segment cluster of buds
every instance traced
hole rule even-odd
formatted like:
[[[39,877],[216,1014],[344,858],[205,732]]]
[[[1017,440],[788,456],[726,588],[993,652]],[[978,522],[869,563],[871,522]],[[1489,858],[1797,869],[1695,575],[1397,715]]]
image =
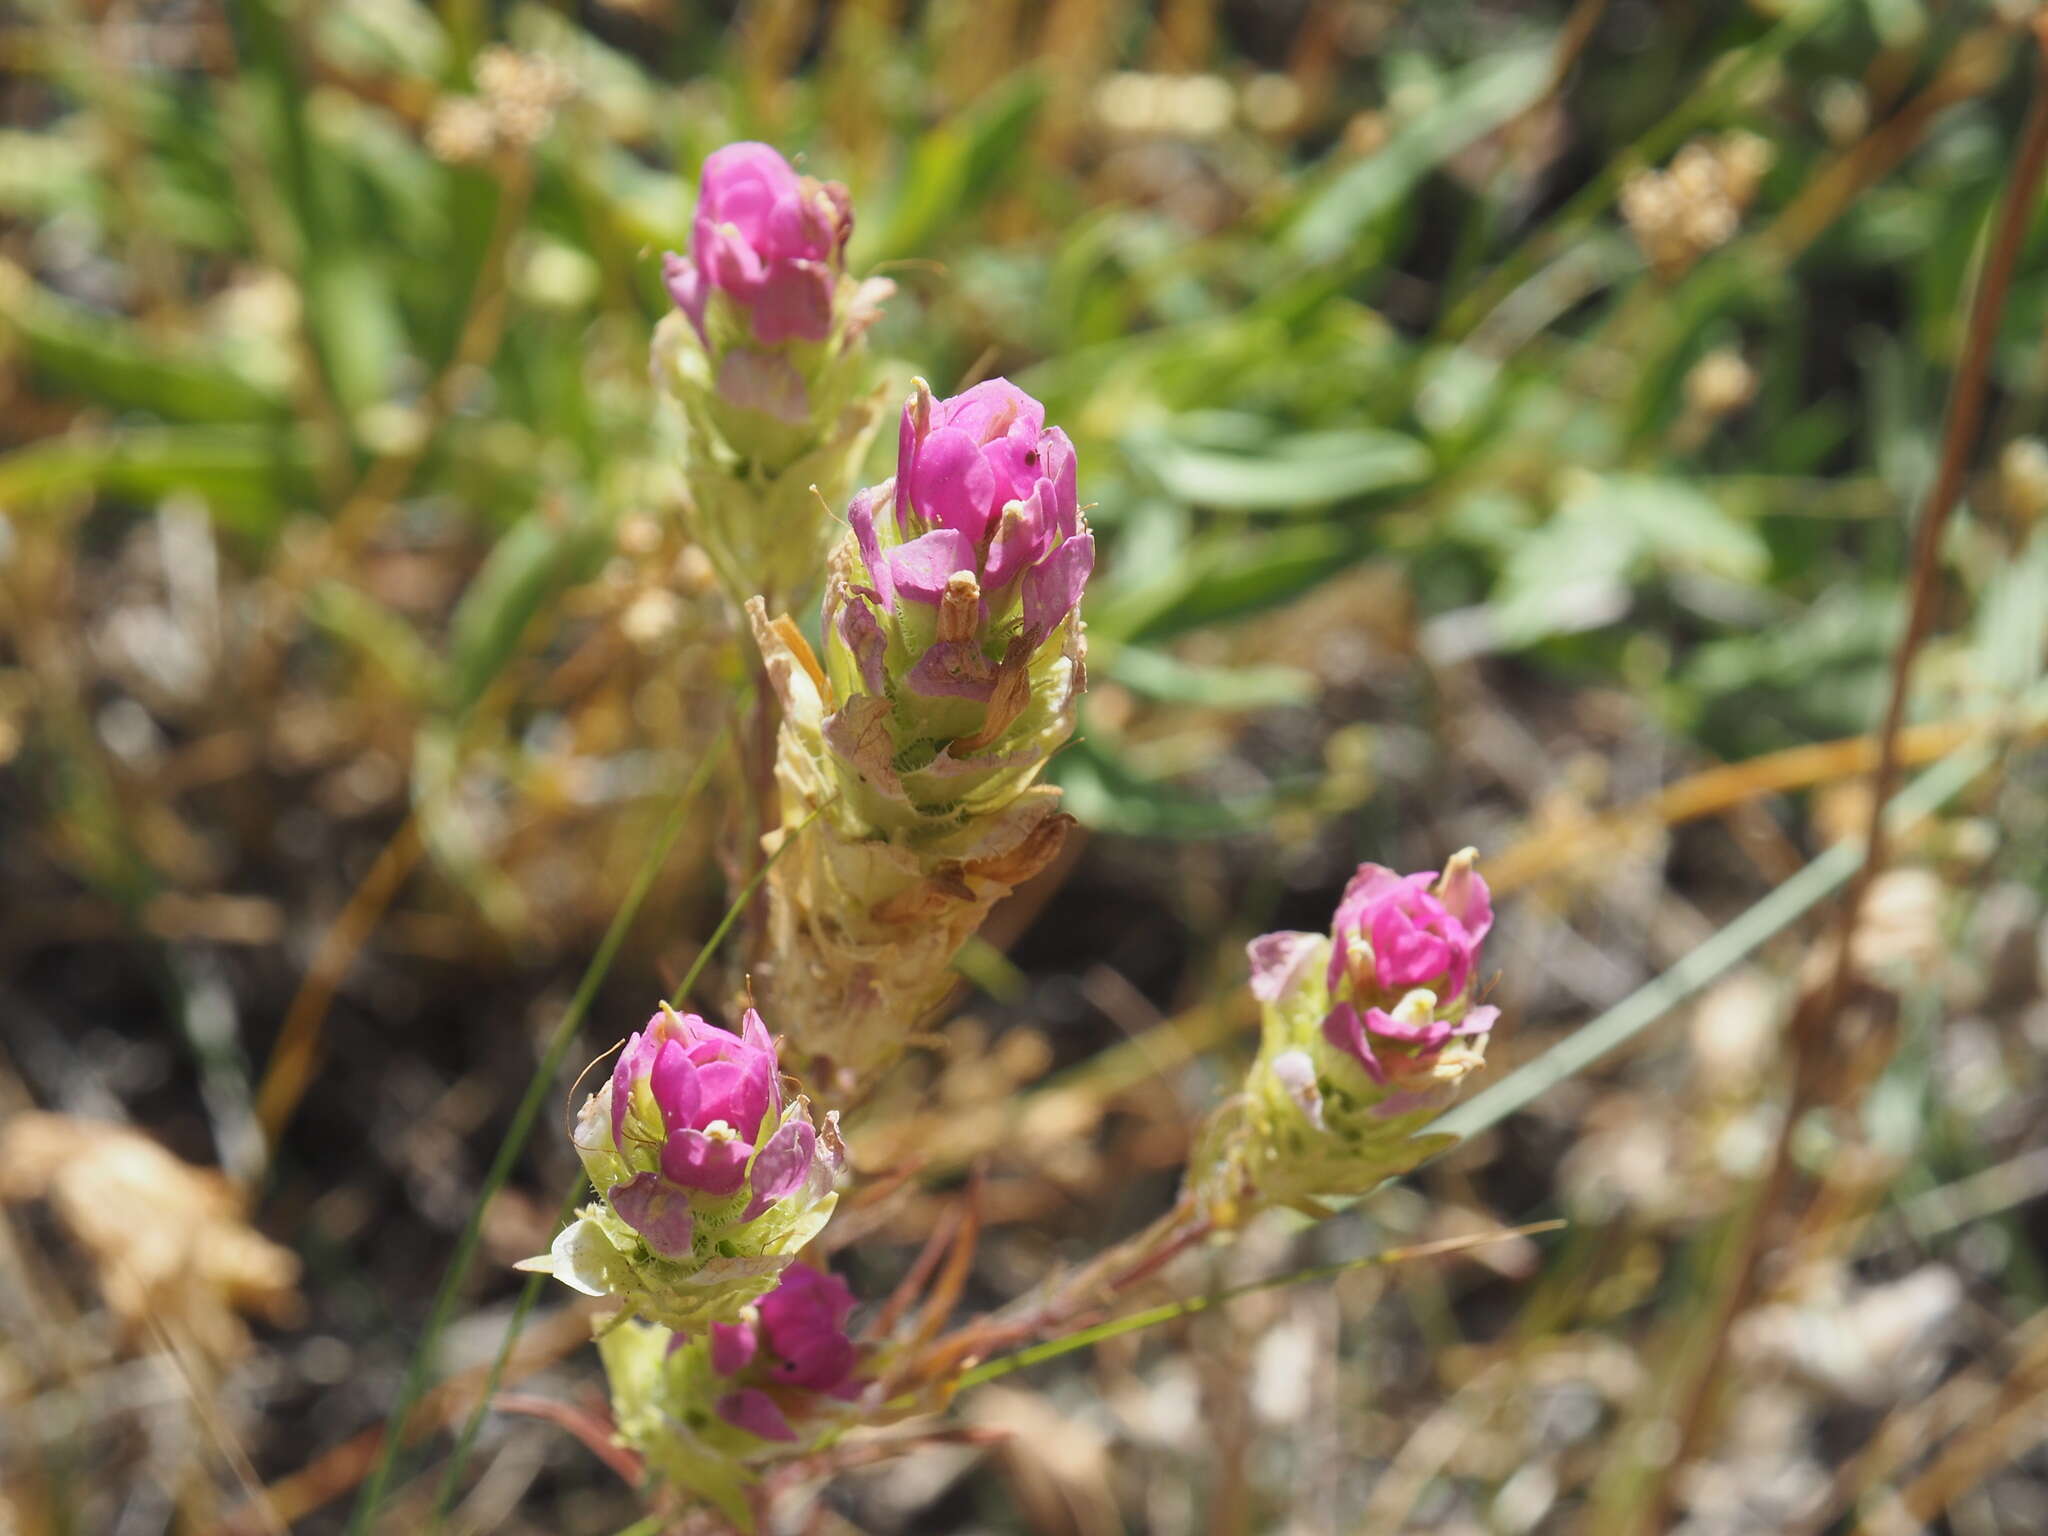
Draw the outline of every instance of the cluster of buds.
[[[737,143],[714,152],[704,164],[689,253],[666,256],[663,277],[679,312],[666,316],[653,337],[653,375],[671,405],[693,531],[735,602],[757,592],[786,603],[815,588],[830,529],[819,495],[836,503],[852,480],[879,416],[879,397],[866,391],[860,340],[893,285],[883,278],[858,283],[843,271],[853,212],[844,186],[801,176],[767,144]]]
[[[821,1134],[803,1097],[785,1098],[775,1043],[751,1008],[738,1035],[664,1006],[623,1049],[609,1083],[585,1102],[574,1131],[575,1147],[600,1198],[564,1227],[547,1254],[520,1267],[550,1274],[585,1294],[615,1298],[630,1312],[672,1328],[695,1329],[742,1318],[746,1306],[771,1289],[800,1249],[821,1229],[836,1204],[835,1180],[843,1159],[834,1117],[827,1115]]]
[[[1262,1006],[1262,1044],[1243,1097],[1222,1114],[1195,1165],[1201,1196],[1227,1221],[1247,1206],[1359,1194],[1438,1151],[1445,1139],[1417,1133],[1451,1101],[1461,1080],[1482,1063],[1485,1041],[1499,1010],[1472,1002],[1478,951],[1493,921],[1488,890],[1466,849],[1441,872],[1400,875],[1374,863],[1361,866],[1343,894],[1328,935],[1277,931],[1250,944],[1251,989]]]
[[[1037,782],[1052,754],[1069,736],[1084,675],[1079,597],[1093,566],[1094,544],[1077,500],[1074,450],[1063,431],[1045,428],[1041,403],[1002,379],[941,402],[920,381],[902,416],[896,477],[855,497],[827,575],[822,666],[793,624],[756,600],[748,609],[784,711],[777,761],[784,828],[771,839],[798,838],[771,871],[769,989],[784,1017],[801,1022],[793,1041],[845,1088],[888,1062],[950,988],[949,961],[998,899],[1053,858],[1067,829],[1055,789]]]
[[[797,1263],[784,1272],[780,1285],[730,1323],[714,1325],[705,1333],[687,1339],[658,1326],[626,1324],[600,1339],[619,1439],[642,1456],[650,1470],[680,1488],[714,1504],[738,1525],[749,1525],[749,1494],[759,1463],[820,1448],[858,1419],[857,1405],[871,1381],[862,1375],[863,1353],[846,1332],[855,1298],[840,1278]]]
[[[1644,170],[1632,174],[1622,186],[1619,201],[1625,223],[1654,270],[1668,281],[1684,274],[1700,257],[1732,240],[1772,161],[1774,152],[1766,139],[1737,129],[1712,140],[1696,140],[1683,147],[1664,171]]]

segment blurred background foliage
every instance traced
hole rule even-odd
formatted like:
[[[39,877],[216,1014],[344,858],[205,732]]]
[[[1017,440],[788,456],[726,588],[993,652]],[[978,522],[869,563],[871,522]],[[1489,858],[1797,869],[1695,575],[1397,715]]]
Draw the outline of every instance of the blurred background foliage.
[[[900,1273],[967,1161],[991,1158],[981,1300],[1166,1198],[1191,1123],[1242,1060],[1241,940],[1279,922],[1315,927],[1360,857],[1418,868],[1469,842],[1500,863],[1502,1064],[1526,1057],[1660,970],[1857,823],[1857,749],[1883,701],[1913,508],[1929,480],[1968,293],[2032,77],[2029,4],[1902,0],[1488,4],[1475,0],[896,0],[487,4],[482,0],[11,0],[0,20],[0,1105],[135,1121],[192,1162],[218,1166],[302,1266],[308,1313],[248,1344],[210,1344],[204,1414],[102,1391],[129,1349],[50,1232],[10,1246],[0,1401],[57,1426],[4,1438],[18,1530],[205,1528],[247,1477],[275,1483],[376,1418],[536,1043],[750,669],[703,557],[684,542],[645,365],[663,251],[684,241],[700,159],[730,138],[766,138],[855,195],[853,264],[899,285],[874,340],[896,381],[1015,377],[1075,439],[1104,554],[1089,603],[1091,695],[1058,777],[1089,836],[961,961],[978,985],[943,1054],[905,1076],[866,1119],[868,1168],[928,1166],[863,1226],[863,1293]],[[877,1529],[1292,1529],[1624,1530],[1659,1467],[1660,1382],[1714,1322],[1716,1245],[1770,1131],[1779,1030],[1804,952],[1797,931],[1617,1070],[1571,1084],[1363,1219],[1253,1239],[1228,1265],[1561,1210],[1579,1222],[1560,1245],[1222,1313],[983,1401],[1011,1449],[843,1494],[832,1517]],[[1818,1530],[1879,1495],[1996,1383],[2048,1377],[2020,1323],[2048,1300],[2039,1218],[2043,779],[2025,742],[1915,842],[1879,904],[1905,1041],[1814,1134],[1833,1215],[1745,1346],[1729,1429],[1682,1490],[1698,1530]],[[2036,219],[1994,355],[1991,428],[1941,560],[1947,596],[1912,699],[1921,762],[2034,687],[2048,640],[2047,264]],[[471,1528],[595,1529],[630,1506],[594,1461],[545,1425],[495,1420]],[[709,817],[665,867],[591,1051],[687,967],[726,898]],[[1958,1531],[2040,1529],[2048,1487],[2026,1452],[1954,1491]],[[498,1257],[532,1250],[569,1163],[547,1147],[489,1224]],[[510,1287],[492,1273],[454,1364],[487,1357]],[[320,1530],[350,1478],[279,1491]]]

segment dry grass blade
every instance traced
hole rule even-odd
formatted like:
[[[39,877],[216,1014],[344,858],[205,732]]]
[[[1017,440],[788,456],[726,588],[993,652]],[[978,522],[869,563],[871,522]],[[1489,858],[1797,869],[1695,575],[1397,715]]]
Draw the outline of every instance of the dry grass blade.
[[[384,847],[322,939],[287,1012],[256,1094],[256,1112],[268,1149],[272,1154],[314,1074],[325,1022],[336,993],[355,958],[418,860],[422,845],[416,816],[409,815]]]
[[[1888,860],[1889,807],[1902,767],[1900,741],[1914,660],[1932,625],[1943,534],[1962,488],[1976,443],[1989,381],[1989,366],[2008,292],[2048,165],[2048,17],[2036,17],[2034,91],[1971,308],[1964,350],[1952,383],[1940,460],[1916,529],[1907,619],[1895,655],[1874,770],[1870,816],[1863,855],[1842,902],[1831,974],[1824,989],[1802,1005],[1792,1027],[1796,1063],[1793,1097],[1783,1116],[1760,1191],[1741,1218],[1703,1340],[1677,1394],[1677,1451],[1655,1471],[1635,1529],[1654,1532],[1668,1525],[1678,1473],[1703,1445],[1731,1327],[1757,1296],[1768,1228],[1793,1184],[1793,1143],[1816,1073],[1805,1066],[1827,1051],[1836,1022],[1855,984],[1854,938],[1868,891]]]

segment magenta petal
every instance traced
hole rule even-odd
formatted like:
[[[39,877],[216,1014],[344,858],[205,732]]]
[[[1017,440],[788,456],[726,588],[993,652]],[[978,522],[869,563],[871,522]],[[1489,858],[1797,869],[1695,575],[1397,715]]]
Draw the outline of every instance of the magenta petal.
[[[1491,1030],[1499,1017],[1500,1009],[1492,1005],[1482,1005],[1470,1009],[1461,1021],[1451,1028],[1450,1034],[1459,1037],[1485,1034]]]
[[[1350,1056],[1362,1066],[1376,1083],[1385,1084],[1386,1076],[1367,1039],[1362,1021],[1355,1007],[1345,1002],[1332,1010],[1324,1019],[1322,1029],[1325,1038],[1333,1047]]]
[[[707,294],[702,276],[695,263],[671,251],[665,255],[663,265],[664,283],[672,299],[702,336],[704,312]]]
[[[775,1058],[775,1044],[757,1010],[750,1006],[744,1011],[740,1039],[749,1050],[760,1052],[768,1056],[772,1063]]]
[[[737,195],[752,195],[764,203],[798,188],[799,178],[784,156],[772,146],[758,141],[738,141],[721,147],[705,157],[700,174],[700,200],[715,204]]]
[[[1453,947],[1441,933],[1417,923],[1415,913],[1405,906],[1387,906],[1375,915],[1370,936],[1374,951],[1377,977],[1382,985],[1392,988],[1417,986],[1451,972],[1449,991],[1453,995],[1463,987]],[[1422,909],[1425,922],[1433,915],[1422,904],[1435,909],[1434,899],[1422,892],[1410,897],[1411,905]]]
[[[1054,427],[1044,434],[1039,443],[1040,458],[1039,473],[1053,486],[1053,495],[1047,507],[1062,536],[1073,537],[1078,533],[1077,459],[1072,444],[1063,430]]]
[[[737,1191],[744,1180],[746,1163],[753,1150],[750,1144],[741,1141],[715,1139],[695,1130],[686,1130],[671,1135],[661,1154],[662,1175],[674,1184],[718,1197],[729,1196]]]
[[[1450,1034],[1450,1025],[1432,1018],[1415,1023],[1403,1023],[1379,1008],[1368,1008],[1363,1017],[1364,1028],[1372,1035],[1414,1045],[1427,1052],[1436,1050]]]
[[[904,405],[899,424],[896,482],[908,485],[914,471],[917,445],[914,416],[917,395]],[[895,504],[899,528],[907,532],[906,513],[907,496],[897,498]]]
[[[779,1111],[780,1104],[775,1057],[771,1051],[750,1051],[741,1062],[742,1077],[730,1111],[740,1117],[731,1121],[751,1144],[758,1141],[771,1111]]]
[[[936,607],[944,594],[952,574],[975,569],[974,548],[967,537],[952,528],[936,529],[891,551],[884,557],[896,595]]]
[[[681,1043],[673,1039],[664,1041],[648,1074],[649,1085],[661,1112],[665,1129],[671,1132],[696,1124],[700,1105],[700,1086],[696,1069],[691,1065]]]
[[[810,1171],[816,1151],[816,1132],[809,1123],[801,1119],[794,1119],[779,1129],[756,1155],[750,1174],[753,1193],[741,1220],[752,1220],[774,1203],[798,1188]]]
[[[637,1031],[621,1051],[615,1063],[611,1081],[610,1114],[614,1148],[623,1148],[625,1125],[642,1037]]]
[[[700,219],[693,233],[700,267],[713,285],[743,298],[750,298],[764,280],[765,270],[759,257],[736,226],[728,222],[713,223]]]
[[[766,1393],[756,1388],[748,1388],[720,1397],[715,1406],[715,1411],[730,1424],[761,1439],[793,1443],[798,1437],[780,1409]]]
[[[1041,494],[1043,487],[1033,491],[1030,498],[1006,504],[1000,515],[985,567],[984,584],[988,591],[998,591],[1006,587],[1020,572],[1043,558],[1050,544],[1051,530]]]
[[[977,442],[961,430],[949,427],[932,431],[918,448],[915,457],[915,477],[906,486],[916,514],[926,522],[959,532],[972,545],[982,540],[995,505],[996,479]]]
[[[752,1360],[757,1350],[757,1330],[751,1323],[713,1324],[711,1328],[710,1358],[713,1370],[721,1376],[733,1376]]]
[[[715,1121],[722,1121],[749,1139],[757,1125],[747,1123],[745,1111],[750,1098],[747,1088],[747,1067],[740,1062],[728,1059],[718,1059],[700,1068],[697,1074],[702,1103],[694,1127],[701,1129]]]
[[[687,1193],[653,1172],[640,1172],[632,1180],[612,1186],[605,1195],[616,1214],[637,1232],[650,1249],[665,1258],[682,1259],[692,1253],[693,1218]]]
[[[1026,572],[1023,581],[1023,620],[1026,633],[1041,642],[1076,607],[1094,564],[1094,541],[1091,533],[1084,532],[1066,540],[1043,561]]]
[[[777,1381],[814,1390],[831,1391],[851,1375],[858,1361],[858,1349],[841,1332],[818,1329],[807,1333],[786,1350],[778,1343],[777,1352],[786,1356],[770,1367],[770,1373]]]
[[[848,507],[848,521],[854,533],[870,578],[886,610],[893,612],[895,607],[895,591],[892,570],[880,547],[874,526],[874,506],[885,492],[893,495],[894,480],[880,486],[863,490],[853,497]]]
[[[960,430],[979,446],[1003,435],[1014,435],[1029,441],[1036,440],[1043,426],[1044,408],[1038,400],[1005,378],[989,379],[939,404],[934,416],[935,424]]]
[[[1318,941],[1318,936],[1294,931],[1281,931],[1261,935],[1246,945],[1250,964],[1250,988],[1255,998],[1262,1002],[1276,1002],[1288,987],[1305,955]]]

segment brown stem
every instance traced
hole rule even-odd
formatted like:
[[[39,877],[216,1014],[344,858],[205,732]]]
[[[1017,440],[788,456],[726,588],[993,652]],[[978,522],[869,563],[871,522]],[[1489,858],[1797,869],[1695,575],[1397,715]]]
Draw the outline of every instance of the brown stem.
[[[1993,348],[2012,276],[2048,164],[2048,16],[2033,23],[2037,44],[2035,89],[1972,307],[1963,351],[1952,383],[1940,461],[1917,524],[1907,620],[1893,659],[1890,691],[1878,739],[1864,857],[1840,907],[1832,970],[1823,990],[1796,1013],[1792,1033],[1795,1062],[1792,1091],[1759,1193],[1742,1219],[1732,1261],[1705,1345],[1681,1387],[1675,1419],[1680,1429],[1677,1450],[1655,1473],[1649,1495],[1640,1504],[1635,1530],[1652,1533],[1668,1528],[1678,1471],[1700,1451],[1709,1427],[1710,1408],[1733,1323],[1755,1301],[1769,1227],[1793,1180],[1792,1141],[1821,1075],[1814,1068],[1829,1053],[1837,1019],[1855,984],[1854,942],[1862,907],[1890,852],[1885,809],[1896,790],[1901,767],[1900,739],[1914,660],[1932,625],[1942,536],[1961,491],[1979,434]]]

